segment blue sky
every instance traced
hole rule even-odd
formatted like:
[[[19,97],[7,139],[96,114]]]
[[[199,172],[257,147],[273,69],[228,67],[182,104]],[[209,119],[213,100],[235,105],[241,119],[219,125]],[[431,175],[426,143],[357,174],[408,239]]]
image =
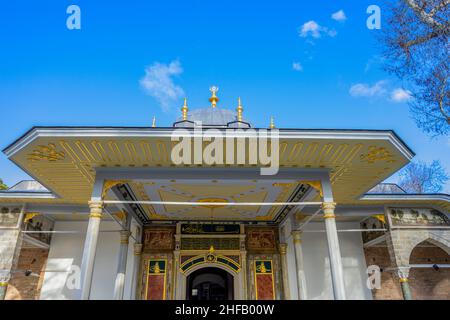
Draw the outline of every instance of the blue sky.
[[[377,1],[354,0],[278,1],[264,2],[198,1],[57,1],[41,0],[4,2],[0,14],[0,100],[1,124],[0,147],[4,148],[34,125],[150,126],[154,115],[159,126],[170,126],[179,115],[183,97],[187,96],[190,109],[208,106],[209,86],[219,85],[220,108],[235,109],[237,97],[241,95],[245,117],[258,127],[267,127],[272,114],[278,127],[302,128],[393,129],[416,153],[419,160],[430,161],[438,158],[450,173],[450,137],[431,139],[419,130],[411,118],[406,101],[408,94],[402,83],[380,69],[380,48],[376,41],[377,31],[366,28],[367,7]],[[0,158],[0,176],[9,185],[28,177],[2,154]],[[81,30],[67,30],[67,6],[75,4],[81,8]],[[450,182],[444,190],[450,192]]]

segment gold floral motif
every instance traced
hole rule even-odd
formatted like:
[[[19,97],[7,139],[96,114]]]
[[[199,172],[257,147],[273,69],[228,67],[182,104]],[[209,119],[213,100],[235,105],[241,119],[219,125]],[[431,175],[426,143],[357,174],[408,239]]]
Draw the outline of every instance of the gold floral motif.
[[[385,161],[389,163],[391,163],[395,162],[393,155],[385,148],[383,147],[370,146],[369,148],[369,152],[360,156],[360,159],[369,163],[374,163],[380,161]]]
[[[204,198],[197,201],[200,203],[211,203],[211,205],[202,205],[200,206],[205,207],[211,209],[221,208],[227,206],[225,205],[216,205],[213,203],[227,203],[228,201],[228,200],[221,198]]]
[[[40,145],[30,153],[28,155],[28,160],[35,161],[43,160],[52,161],[62,160],[65,159],[65,153],[62,151],[56,151],[56,147],[54,143],[50,143],[46,146],[44,145]]]

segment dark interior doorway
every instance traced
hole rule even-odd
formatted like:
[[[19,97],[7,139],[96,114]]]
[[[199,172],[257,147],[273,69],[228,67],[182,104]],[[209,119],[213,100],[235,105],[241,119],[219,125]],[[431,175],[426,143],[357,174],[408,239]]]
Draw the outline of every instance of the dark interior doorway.
[[[209,267],[200,269],[190,274],[187,278],[187,292],[186,296],[188,300],[233,300],[234,296],[233,280],[233,276],[229,273],[219,268]]]

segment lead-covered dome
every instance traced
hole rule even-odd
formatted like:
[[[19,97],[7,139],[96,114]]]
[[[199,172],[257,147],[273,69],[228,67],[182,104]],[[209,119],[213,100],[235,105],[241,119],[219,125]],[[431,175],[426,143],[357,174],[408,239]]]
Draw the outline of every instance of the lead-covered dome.
[[[211,107],[198,109],[190,111],[188,109],[186,98],[183,106],[181,109],[183,116],[179,118],[174,124],[174,127],[192,127],[201,123],[201,126],[206,127],[251,127],[251,125],[243,119],[242,114],[243,109],[239,100],[237,111],[227,110],[229,109],[223,109],[216,107],[219,98],[215,95],[219,88],[215,87],[211,87],[210,90],[213,93],[209,100],[212,105]]]

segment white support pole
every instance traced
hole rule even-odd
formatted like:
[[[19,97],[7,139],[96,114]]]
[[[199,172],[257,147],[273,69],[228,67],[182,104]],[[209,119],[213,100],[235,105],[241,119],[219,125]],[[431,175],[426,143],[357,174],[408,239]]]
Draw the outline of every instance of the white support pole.
[[[140,266],[141,262],[142,250],[143,245],[140,243],[135,243],[134,246],[134,261],[132,279],[132,288],[131,295],[132,293],[131,299],[135,300],[139,300],[141,298],[140,297],[137,292],[139,286],[138,285],[139,280],[140,282],[139,276]]]
[[[323,208],[328,246],[329,256],[333,287],[334,297],[337,300],[346,300],[344,277],[343,276],[343,269],[340,251],[338,236],[336,225],[335,217],[334,213],[335,203],[331,202],[323,202]]]
[[[123,300],[125,281],[126,270],[127,258],[129,238],[131,233],[129,230],[121,230],[120,233],[120,244],[118,260],[118,264],[116,277],[114,291],[114,300]]]
[[[295,255],[295,258],[297,273],[298,300],[307,300],[307,293],[306,280],[304,270],[303,256],[301,240],[301,230],[294,230],[291,232],[293,239]]]
[[[287,252],[287,244],[285,243],[280,243],[279,245],[279,249],[281,261],[282,276],[283,290],[283,296],[284,300],[289,300],[291,299],[290,294],[290,289],[289,284],[288,273]]]
[[[90,213],[89,221],[84,246],[82,259],[81,270],[81,294],[80,298],[83,300],[88,300],[90,297],[90,293],[96,250],[101,219],[102,217],[102,211],[103,205],[101,201],[89,201]]]
[[[322,205],[323,215],[325,222],[325,227],[326,231],[329,255],[332,280],[333,287],[334,299],[339,300],[345,300],[346,298],[344,277],[343,272],[343,268],[339,244],[338,235],[334,210],[336,205],[333,200],[331,183],[328,177],[326,179],[322,179],[321,182],[323,195],[322,196],[324,201]]]

